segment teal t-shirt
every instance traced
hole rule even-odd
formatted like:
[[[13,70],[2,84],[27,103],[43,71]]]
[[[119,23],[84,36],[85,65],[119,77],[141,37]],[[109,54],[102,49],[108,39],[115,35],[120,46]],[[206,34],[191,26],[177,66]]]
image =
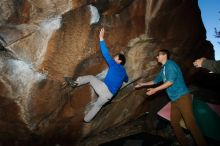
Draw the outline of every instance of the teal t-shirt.
[[[165,82],[169,81],[173,83],[171,86],[166,89],[166,91],[169,97],[172,101],[174,101],[178,99],[182,96],[188,93],[189,93],[189,91],[184,81],[182,73],[179,67],[175,62],[171,60],[167,60],[167,61],[162,67],[162,68],[159,73],[154,80],[153,80],[155,84],[156,84],[163,81],[164,82]]]

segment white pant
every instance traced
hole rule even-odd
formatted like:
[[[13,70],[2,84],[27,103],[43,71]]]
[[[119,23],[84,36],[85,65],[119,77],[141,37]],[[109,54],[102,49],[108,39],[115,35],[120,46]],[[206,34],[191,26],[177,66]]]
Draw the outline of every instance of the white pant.
[[[88,76],[82,76],[77,78],[78,86],[85,84],[90,83],[90,84],[98,95],[98,99],[94,102],[90,111],[85,115],[84,120],[86,122],[90,122],[95,116],[104,104],[109,101],[112,97],[113,95],[109,90],[105,83],[101,81],[94,76],[90,75],[86,75]]]

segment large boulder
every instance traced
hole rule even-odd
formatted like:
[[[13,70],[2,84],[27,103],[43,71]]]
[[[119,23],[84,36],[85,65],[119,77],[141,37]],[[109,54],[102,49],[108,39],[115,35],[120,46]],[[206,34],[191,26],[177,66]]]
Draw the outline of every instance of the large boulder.
[[[184,72],[185,78],[189,81],[194,70],[192,67],[192,61],[197,57],[205,55],[209,57],[213,57],[213,48],[207,45],[205,30],[201,19],[201,15],[198,5],[197,0],[173,0],[167,1],[163,0],[159,1],[149,0],[85,0],[81,1],[77,0],[43,0],[35,1],[21,0],[17,1],[11,0],[2,0],[0,4],[1,15],[0,16],[0,41],[4,48],[0,50],[0,108],[0,115],[2,115],[0,121],[0,139],[4,141],[8,139],[29,141],[36,140],[52,143],[65,143],[69,142],[75,144],[86,136],[92,135],[117,125],[121,125],[141,115],[149,109],[156,111],[156,106],[160,107],[165,102],[159,102],[159,100],[151,100],[146,102],[145,98],[144,90],[134,90],[134,84],[140,80],[149,80],[153,78],[158,71],[159,67],[155,59],[155,56],[159,48],[167,48],[173,53],[172,58],[178,62]],[[101,27],[105,27],[106,33],[105,40],[111,54],[113,55],[119,52],[125,53],[127,60],[126,67],[130,80],[128,85],[124,86],[114,99],[104,107],[90,124],[83,123],[83,118],[89,107],[90,103],[97,98],[92,88],[87,85],[72,90],[70,87],[62,88],[63,76],[69,76],[74,77],[90,74],[95,75],[106,69],[107,65],[104,60],[100,52],[98,34]],[[7,116],[3,115],[7,112]]]

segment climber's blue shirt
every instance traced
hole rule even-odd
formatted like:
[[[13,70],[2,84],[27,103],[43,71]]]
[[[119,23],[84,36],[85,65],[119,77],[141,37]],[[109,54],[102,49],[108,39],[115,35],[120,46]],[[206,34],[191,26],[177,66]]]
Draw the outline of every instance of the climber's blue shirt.
[[[107,74],[104,80],[104,82],[107,86],[110,91],[113,95],[116,94],[120,87],[122,86],[123,82],[128,82],[128,77],[125,69],[123,65],[117,64],[114,59],[113,59],[109,53],[104,41],[105,40],[101,41],[100,40],[100,45],[101,51],[109,67]]]
[[[182,73],[179,67],[175,62],[171,60],[167,60],[167,62],[163,65],[161,70],[154,80],[153,80],[155,84],[156,84],[163,81],[164,82],[165,82],[169,81],[173,83],[171,86],[166,89],[166,91],[169,97],[172,101],[174,101],[178,99],[182,96],[188,93],[189,93],[189,91],[185,84]]]

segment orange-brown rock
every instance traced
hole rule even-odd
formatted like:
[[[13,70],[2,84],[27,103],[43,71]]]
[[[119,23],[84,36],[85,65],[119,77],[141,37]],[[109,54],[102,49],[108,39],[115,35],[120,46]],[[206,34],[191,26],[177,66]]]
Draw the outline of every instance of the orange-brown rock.
[[[205,30],[201,20],[201,15],[198,7],[197,0],[172,0],[168,1],[142,0],[85,0],[81,1],[77,0],[21,0],[17,1],[11,0],[4,0],[0,2],[0,10],[4,12],[0,16],[0,41],[7,50],[0,50],[0,126],[0,141],[11,139],[15,141],[19,140],[38,145],[43,143],[48,145],[57,143],[64,144],[69,143],[77,145],[79,141],[86,137],[93,135],[117,125],[121,125],[141,115],[150,109],[156,114],[156,106],[160,107],[164,103],[157,100],[152,100],[146,101],[144,90],[135,90],[133,85],[140,80],[148,80],[154,77],[159,68],[155,59],[155,56],[159,48],[167,48],[173,53],[172,57],[179,63],[184,72],[184,76],[189,80],[194,71],[192,67],[192,60],[205,54],[209,57],[213,57],[213,50],[206,42]],[[112,101],[102,108],[102,109],[90,124],[83,123],[83,118],[88,109],[91,102],[96,99],[96,95],[90,86],[87,85],[79,87],[73,90],[70,87],[62,88],[63,76],[69,76],[76,77],[82,75],[90,74],[95,75],[106,69],[107,66],[101,54],[99,47],[98,33],[101,27],[105,27],[106,33],[105,40],[111,54],[113,55],[120,51],[124,52],[127,58],[127,62],[126,67],[131,83],[123,88]]]

